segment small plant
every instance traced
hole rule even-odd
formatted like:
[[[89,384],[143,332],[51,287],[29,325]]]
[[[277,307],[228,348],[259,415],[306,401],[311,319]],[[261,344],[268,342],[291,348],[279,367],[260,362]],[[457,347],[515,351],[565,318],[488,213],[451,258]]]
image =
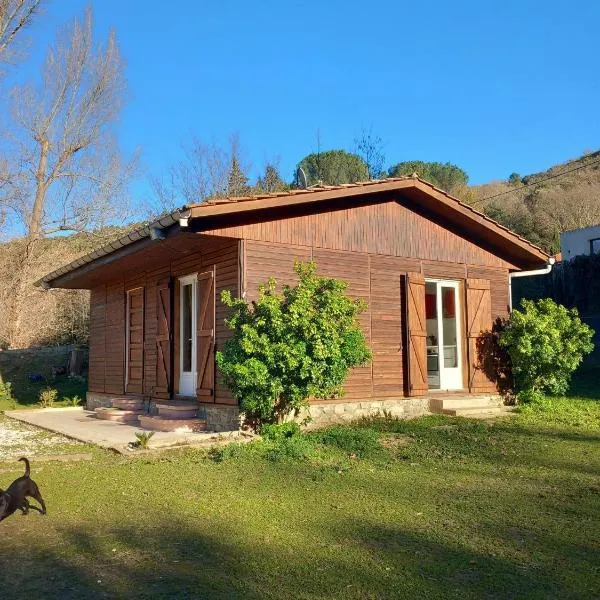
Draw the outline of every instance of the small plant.
[[[0,402],[5,401],[12,401],[12,397],[11,382],[4,382],[0,379]]]
[[[39,403],[42,408],[52,408],[54,405],[58,397],[58,391],[53,388],[46,388],[40,392],[39,397]]]
[[[146,449],[149,447],[149,443],[151,439],[155,433],[154,431],[149,431],[147,432],[136,432],[135,434],[137,441],[133,443],[137,448],[142,449]]]
[[[82,399],[78,396],[76,395],[70,398],[66,396],[63,400],[67,406],[69,406],[76,407],[81,405]]]
[[[276,424],[265,424],[260,429],[261,436],[265,439],[276,441],[284,439],[288,439],[292,437],[300,434],[300,427],[298,423],[294,422],[286,422],[288,423]]]
[[[514,310],[499,340],[500,345],[505,348],[510,356],[518,400],[524,402],[539,399],[544,392],[555,394],[564,394],[568,389],[572,374],[582,362],[584,355],[590,353],[594,347],[592,342],[593,330],[580,320],[577,309],[568,309],[548,298],[536,301],[522,300],[522,310]]]

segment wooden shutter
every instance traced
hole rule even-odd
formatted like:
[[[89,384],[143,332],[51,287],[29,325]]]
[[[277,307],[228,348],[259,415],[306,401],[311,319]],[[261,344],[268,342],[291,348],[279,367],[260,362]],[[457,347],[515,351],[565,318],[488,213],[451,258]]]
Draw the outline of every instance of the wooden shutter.
[[[197,344],[196,348],[197,362],[197,379],[196,394],[200,402],[214,402],[215,376],[214,346],[215,338],[215,273],[214,269],[198,274],[197,291]]]
[[[408,342],[407,346],[408,376],[408,392],[410,396],[416,396],[425,395],[428,390],[427,361],[426,354],[426,328],[425,305],[425,280],[422,274],[410,271],[406,276],[407,330]]]
[[[492,318],[490,284],[490,280],[478,279],[467,279],[466,284],[467,329],[468,345],[469,389],[471,393],[483,393],[496,391],[496,386],[493,380],[493,373],[488,373],[486,367],[487,349],[491,342],[490,337],[492,326]]]
[[[128,291],[127,338],[127,376],[126,393],[142,393],[143,389],[144,345],[144,288],[142,287]]]
[[[171,310],[171,287],[169,278],[165,278],[157,282],[156,291],[156,313],[157,319],[156,342],[157,347],[156,384],[154,388],[154,397],[169,399],[172,388],[172,374],[171,347],[172,333]]]

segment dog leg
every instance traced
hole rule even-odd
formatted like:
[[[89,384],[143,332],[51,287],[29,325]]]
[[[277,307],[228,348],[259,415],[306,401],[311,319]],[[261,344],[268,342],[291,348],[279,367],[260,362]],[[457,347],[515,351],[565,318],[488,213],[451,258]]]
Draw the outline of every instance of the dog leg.
[[[40,490],[35,490],[35,492],[32,496],[41,506],[42,507],[41,514],[47,514],[47,512],[45,504],[43,499],[39,491]]]

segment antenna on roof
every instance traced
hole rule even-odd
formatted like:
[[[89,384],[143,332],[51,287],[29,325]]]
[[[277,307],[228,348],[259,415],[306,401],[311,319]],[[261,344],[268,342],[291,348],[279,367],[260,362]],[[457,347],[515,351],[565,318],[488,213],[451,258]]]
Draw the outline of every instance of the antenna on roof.
[[[299,189],[307,189],[308,185],[307,177],[305,171],[300,167],[299,166],[296,172],[296,183]]]

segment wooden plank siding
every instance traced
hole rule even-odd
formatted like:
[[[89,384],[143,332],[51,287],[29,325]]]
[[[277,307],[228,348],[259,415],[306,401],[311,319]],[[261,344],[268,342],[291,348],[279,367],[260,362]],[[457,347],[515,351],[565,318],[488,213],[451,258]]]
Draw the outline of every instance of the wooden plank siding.
[[[215,268],[215,349],[219,349],[231,334],[225,325],[228,310],[220,300],[221,292],[228,288],[235,296],[243,292],[248,300],[256,299],[259,285],[274,276],[280,284],[293,284],[298,280],[293,268],[295,260],[315,260],[320,274],[345,279],[351,296],[365,298],[369,307],[359,320],[373,352],[373,361],[366,367],[353,370],[345,385],[347,400],[398,398],[409,395],[406,350],[407,328],[406,320],[407,298],[405,291],[407,273],[413,273],[425,278],[451,279],[462,282],[461,297],[465,302],[467,295],[466,281],[472,279],[489,281],[491,318],[508,315],[508,273],[512,266],[494,254],[402,204],[389,199],[377,203],[349,205],[312,215],[307,214],[213,229],[200,233],[182,232],[154,246],[120,259],[112,266],[106,265],[90,276],[94,282],[91,299],[90,350],[90,391],[121,394],[125,391],[126,291],[138,286],[144,288],[143,395],[154,398],[157,387],[157,284],[173,280],[173,332],[179,333],[177,278]],[[216,373],[214,384],[216,403],[235,405],[236,401]],[[174,338],[174,393],[178,392],[179,339]]]
[[[103,393],[105,390],[105,349],[106,327],[106,290],[105,286],[101,286],[91,291],[90,306],[90,332],[89,355],[89,369],[88,388],[90,391]]]
[[[473,274],[483,275],[489,279],[492,292],[492,311],[496,317],[505,314],[508,295],[508,268],[486,267],[457,263],[387,256],[375,254],[314,248],[261,241],[244,240],[245,253],[244,258],[246,272],[245,289],[246,297],[251,300],[257,298],[258,286],[274,276],[280,284],[298,281],[293,269],[294,260],[315,260],[319,274],[340,278],[348,282],[350,295],[363,298],[369,305],[369,310],[360,317],[361,325],[373,352],[373,359],[370,366],[352,371],[345,385],[345,399],[373,398],[396,398],[408,395],[405,348],[407,329],[405,319],[406,302],[405,289],[407,273],[417,273],[424,277],[459,280],[463,287],[467,277]],[[466,372],[463,385],[467,388],[468,377]]]
[[[138,287],[144,288],[143,395],[150,397],[165,397],[164,393],[156,396],[157,378],[157,285],[165,280],[207,270],[214,267],[216,284],[216,345],[221,345],[232,334],[223,324],[229,309],[220,301],[220,293],[227,288],[235,295],[239,295],[239,241],[216,238],[195,235],[191,240],[188,236],[188,250],[184,250],[179,246],[165,248],[160,256],[153,255],[153,261],[142,261],[139,256],[131,256],[131,265],[123,264],[123,275],[119,278],[119,269],[113,270],[111,279],[92,289],[90,319],[90,366],[89,391],[124,394],[126,338],[126,291]],[[232,405],[236,403],[228,389],[217,380],[215,387],[215,403]],[[178,356],[178,327],[174,327],[175,336],[174,343],[175,356]],[[177,392],[178,376],[174,375],[174,391]]]
[[[206,233],[249,240],[270,242],[290,246],[300,246],[411,258],[417,257],[422,260],[506,268],[513,267],[499,257],[427,218],[388,198],[387,201],[366,205],[352,205],[344,209],[254,223],[207,229]]]

